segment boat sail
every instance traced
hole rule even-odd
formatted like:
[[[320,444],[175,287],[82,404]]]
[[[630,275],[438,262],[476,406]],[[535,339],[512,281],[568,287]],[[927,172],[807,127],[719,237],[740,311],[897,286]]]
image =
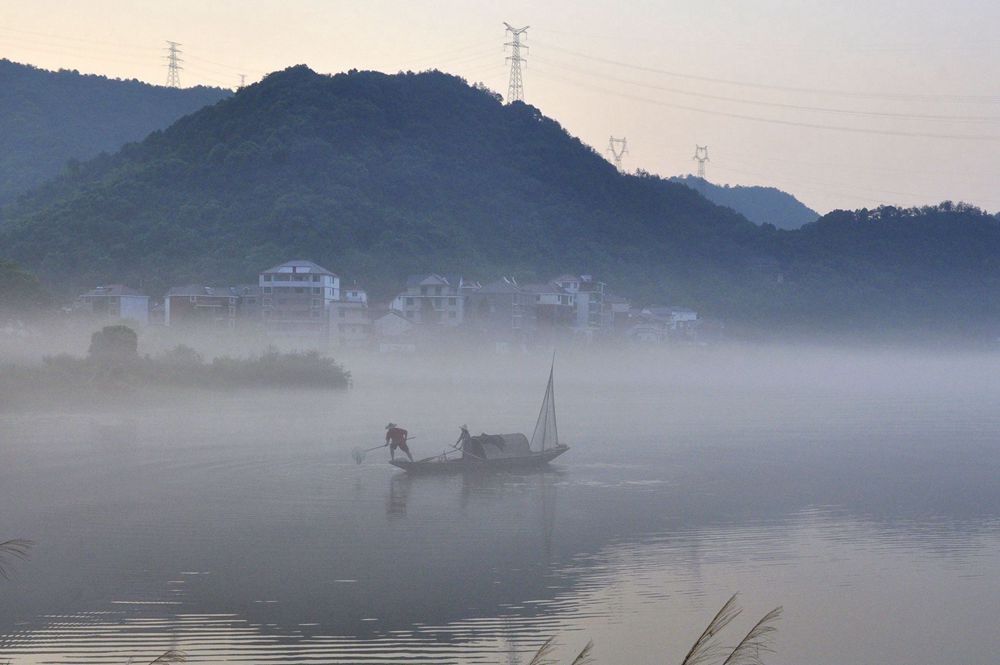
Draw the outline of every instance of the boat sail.
[[[554,362],[551,368],[546,390],[534,431],[530,443],[530,448],[535,451],[543,451],[547,448],[558,447],[558,432],[556,420],[554,388]]]

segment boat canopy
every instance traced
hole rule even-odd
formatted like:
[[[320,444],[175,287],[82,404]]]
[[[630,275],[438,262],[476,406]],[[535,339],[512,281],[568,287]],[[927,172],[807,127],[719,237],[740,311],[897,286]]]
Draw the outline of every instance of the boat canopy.
[[[463,446],[463,450],[472,456],[489,460],[529,456],[531,451],[527,437],[521,433],[512,434],[490,435],[486,434],[472,437],[470,442]]]

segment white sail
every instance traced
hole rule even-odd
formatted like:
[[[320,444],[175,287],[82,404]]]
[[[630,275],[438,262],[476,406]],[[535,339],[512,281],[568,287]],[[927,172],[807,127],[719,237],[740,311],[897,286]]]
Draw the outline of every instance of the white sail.
[[[554,362],[551,368],[545,395],[530,443],[531,450],[540,451],[550,447],[555,447],[559,445],[555,410],[554,385],[553,377],[554,367]]]

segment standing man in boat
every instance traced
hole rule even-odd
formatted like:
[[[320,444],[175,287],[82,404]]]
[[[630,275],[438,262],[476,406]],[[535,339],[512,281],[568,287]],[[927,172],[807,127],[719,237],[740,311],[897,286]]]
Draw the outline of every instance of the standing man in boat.
[[[386,427],[386,434],[385,439],[386,445],[389,445],[391,460],[394,460],[395,451],[397,447],[402,450],[412,462],[414,461],[407,445],[408,432],[404,429],[400,428],[394,423],[390,422]]]
[[[468,429],[466,425],[460,425],[460,435],[453,447],[464,450],[465,446],[471,444],[471,436]]]

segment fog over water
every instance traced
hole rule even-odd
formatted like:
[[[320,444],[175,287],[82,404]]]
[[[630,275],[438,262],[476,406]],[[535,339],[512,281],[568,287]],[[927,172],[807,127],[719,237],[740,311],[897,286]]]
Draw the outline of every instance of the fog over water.
[[[8,564],[9,581],[0,580],[0,663],[123,663],[177,648],[192,662],[523,663],[546,637],[557,635],[560,658],[568,659],[592,638],[600,665],[677,663],[724,601],[739,590],[745,611],[730,630],[733,643],[768,609],[785,606],[770,663],[994,663],[1000,648],[995,612],[1000,589],[1000,396],[999,357],[989,352],[940,352],[794,346],[711,346],[659,349],[560,349],[555,372],[560,438],[572,448],[544,473],[412,478],[389,466],[381,449],[356,466],[350,450],[379,444],[389,419],[409,429],[416,458],[437,453],[456,439],[461,423],[478,432],[532,432],[548,372],[549,354],[476,355],[458,350],[421,357],[354,354],[341,358],[354,377],[347,391],[164,392],[146,388],[0,408],[0,541],[18,537],[36,541],[29,560]]]

